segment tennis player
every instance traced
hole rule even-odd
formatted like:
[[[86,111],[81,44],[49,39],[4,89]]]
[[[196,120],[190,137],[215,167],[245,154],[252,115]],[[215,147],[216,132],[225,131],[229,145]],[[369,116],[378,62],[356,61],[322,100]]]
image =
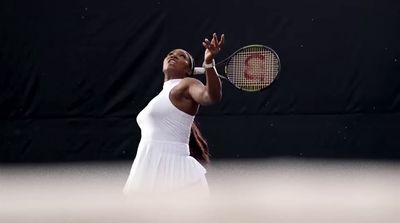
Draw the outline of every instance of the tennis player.
[[[208,194],[208,186],[205,175],[206,171],[203,165],[209,161],[207,144],[196,125],[194,119],[200,107],[216,103],[222,99],[221,83],[215,68],[214,58],[220,51],[224,43],[224,34],[219,37],[214,33],[211,40],[205,39],[202,44],[205,48],[203,68],[205,68],[206,84],[192,77],[194,69],[194,61],[192,56],[186,51],[182,49],[175,49],[168,53],[163,62],[164,83],[161,92],[137,115],[137,121],[141,130],[141,138],[129,176],[124,188],[124,193],[128,194],[138,192],[172,192],[187,191],[193,189],[199,192]]]

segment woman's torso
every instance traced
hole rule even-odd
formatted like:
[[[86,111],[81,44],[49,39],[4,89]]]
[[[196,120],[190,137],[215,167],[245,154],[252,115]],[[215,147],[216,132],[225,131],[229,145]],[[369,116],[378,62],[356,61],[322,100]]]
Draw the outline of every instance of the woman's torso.
[[[137,117],[138,124],[141,129],[142,139],[163,141],[187,143],[189,142],[190,132],[192,124],[193,124],[194,116],[188,114],[182,111],[172,104],[169,96],[171,89],[177,85],[183,79],[172,79],[164,82],[162,91],[154,98],[149,103],[139,114]]]

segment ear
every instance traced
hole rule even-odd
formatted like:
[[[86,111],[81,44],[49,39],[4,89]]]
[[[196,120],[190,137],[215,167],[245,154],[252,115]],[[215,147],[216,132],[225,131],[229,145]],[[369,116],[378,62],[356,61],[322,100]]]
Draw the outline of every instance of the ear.
[[[190,67],[188,67],[186,71],[187,76],[189,77],[193,76],[193,75],[192,71]]]

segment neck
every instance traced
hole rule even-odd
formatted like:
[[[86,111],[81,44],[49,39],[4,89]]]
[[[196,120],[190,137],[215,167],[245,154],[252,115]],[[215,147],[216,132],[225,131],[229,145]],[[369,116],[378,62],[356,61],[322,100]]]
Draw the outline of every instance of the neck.
[[[164,82],[169,80],[176,79],[182,79],[185,77],[178,75],[165,75],[164,78]]]

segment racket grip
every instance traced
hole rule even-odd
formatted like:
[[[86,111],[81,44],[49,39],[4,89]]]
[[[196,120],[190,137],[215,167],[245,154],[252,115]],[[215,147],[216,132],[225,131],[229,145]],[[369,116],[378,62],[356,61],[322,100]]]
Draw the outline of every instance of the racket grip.
[[[195,67],[194,70],[193,74],[196,75],[201,75],[205,74],[205,68],[201,67]],[[217,72],[217,76],[220,78],[227,79],[227,78],[221,75],[220,76]]]
[[[200,75],[205,74],[205,68],[201,67],[195,67],[194,70],[193,74],[196,75]]]

